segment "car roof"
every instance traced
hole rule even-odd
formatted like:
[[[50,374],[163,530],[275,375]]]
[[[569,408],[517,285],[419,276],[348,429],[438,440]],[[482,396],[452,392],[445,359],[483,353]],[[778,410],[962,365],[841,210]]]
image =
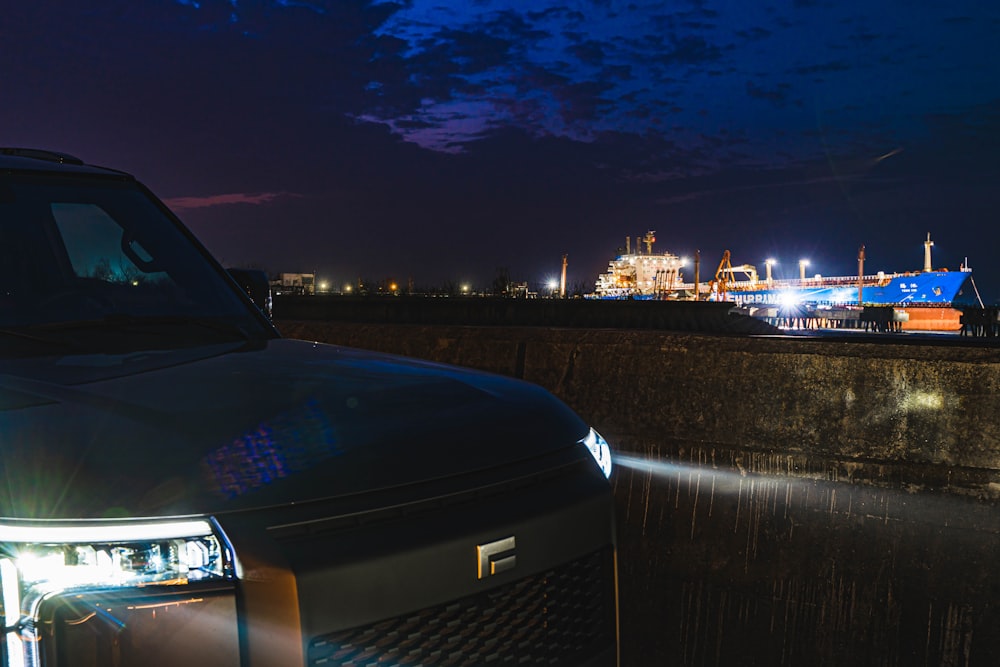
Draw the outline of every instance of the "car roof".
[[[133,178],[128,174],[122,171],[85,164],[81,159],[69,154],[41,149],[9,147],[0,147],[0,172],[22,171],[115,176]]]

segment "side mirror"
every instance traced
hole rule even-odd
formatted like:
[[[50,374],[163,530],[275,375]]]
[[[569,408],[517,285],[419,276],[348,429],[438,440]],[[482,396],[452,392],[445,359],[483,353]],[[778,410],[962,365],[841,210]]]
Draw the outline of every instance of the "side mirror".
[[[266,274],[263,270],[250,269],[230,268],[226,270],[234,280],[239,284],[268,319],[272,319],[272,297],[270,283]]]

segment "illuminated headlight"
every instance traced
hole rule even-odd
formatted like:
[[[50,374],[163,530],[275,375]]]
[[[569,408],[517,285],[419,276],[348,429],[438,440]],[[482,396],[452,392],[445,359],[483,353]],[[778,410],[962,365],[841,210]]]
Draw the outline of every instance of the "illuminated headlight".
[[[585,445],[592,455],[606,478],[609,478],[612,470],[611,450],[609,445],[605,439],[594,429],[590,427],[589,434],[579,442]]]
[[[161,590],[193,583],[233,579],[232,555],[211,520],[194,519],[174,521],[47,523],[0,522],[0,585],[6,640],[5,652],[10,665],[32,664],[40,606],[48,599],[63,595],[76,596],[133,589]]]

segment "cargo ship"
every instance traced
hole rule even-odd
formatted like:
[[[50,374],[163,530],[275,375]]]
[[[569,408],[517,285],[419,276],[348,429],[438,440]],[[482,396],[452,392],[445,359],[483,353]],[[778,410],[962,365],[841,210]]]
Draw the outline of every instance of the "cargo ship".
[[[864,274],[864,246],[858,252],[859,273],[855,276],[805,277],[805,262],[800,262],[800,279],[771,279],[772,260],[766,261],[766,277],[760,278],[755,266],[746,264],[733,267],[728,249],[710,281],[699,283],[697,265],[694,282],[686,282],[680,271],[689,261],[670,253],[653,254],[655,232],[650,231],[641,239],[637,238],[635,252],[631,251],[631,239],[626,241],[626,251],[610,262],[608,270],[597,279],[593,296],[600,299],[633,299],[729,301],[753,315],[774,321],[789,313],[809,313],[821,318],[824,311],[837,310],[842,316],[822,319],[841,321],[859,318],[857,312],[867,307],[893,308],[902,330],[958,331],[961,327],[961,307],[983,307],[969,267],[965,264],[955,271],[932,268],[930,233],[925,241],[924,266],[922,271]]]

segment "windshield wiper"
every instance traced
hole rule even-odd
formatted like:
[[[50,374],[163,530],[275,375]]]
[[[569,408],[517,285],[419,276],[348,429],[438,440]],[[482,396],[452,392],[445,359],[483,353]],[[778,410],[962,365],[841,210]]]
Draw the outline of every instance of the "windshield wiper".
[[[59,338],[55,338],[39,335],[25,331],[13,329],[0,329],[0,335],[30,342],[49,347],[58,347],[73,351],[77,351],[81,348],[71,341]]]

